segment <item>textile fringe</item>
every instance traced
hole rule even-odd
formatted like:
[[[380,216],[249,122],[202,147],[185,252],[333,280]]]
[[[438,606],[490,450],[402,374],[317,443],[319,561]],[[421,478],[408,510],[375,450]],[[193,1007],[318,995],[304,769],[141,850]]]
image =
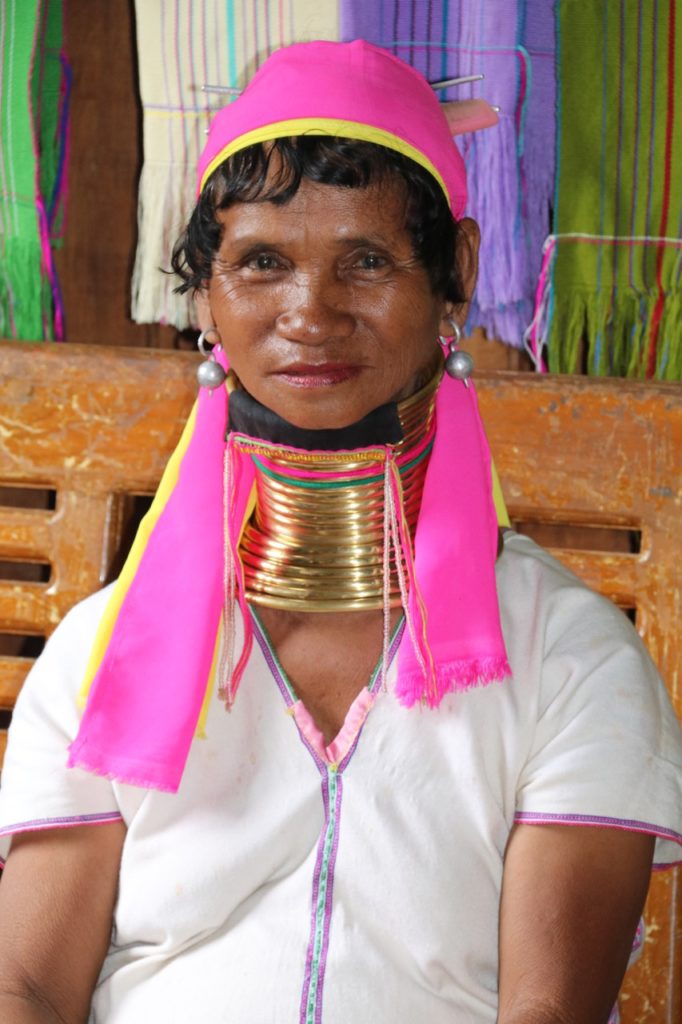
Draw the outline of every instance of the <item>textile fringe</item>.
[[[556,47],[556,34],[554,0],[534,0],[534,3],[525,3],[521,12],[523,25],[520,41],[528,58],[529,73],[527,86],[528,102],[520,158],[522,201],[521,215],[525,229],[529,279],[525,294],[532,299],[541,264],[543,242],[549,230],[551,207],[553,203],[555,179],[556,85],[555,51]]]
[[[469,326],[483,326],[490,336],[499,338],[516,347],[523,346],[523,329],[530,319],[532,309],[530,282],[521,219],[515,215],[520,203],[518,171],[517,138],[513,118],[502,115],[496,129],[472,137],[469,153],[466,158],[469,195],[468,208],[481,227],[481,247],[477,287],[468,320]]]
[[[399,673],[396,685],[396,695],[402,705],[409,708],[418,702],[433,708],[438,707],[447,692],[459,692],[506,678],[512,674],[507,657],[497,657],[462,659],[436,667],[427,636],[427,612],[418,584],[409,532],[404,519],[400,476],[393,460],[387,456],[385,473],[387,478],[386,496],[388,500],[386,514],[392,542],[407,630],[419,667],[419,671]],[[386,655],[384,651],[384,672]]]
[[[611,294],[607,291],[597,292],[591,289],[555,290],[549,277],[545,292],[538,303],[547,310],[546,325],[540,327],[538,342],[541,353],[546,348],[549,372],[617,376],[639,378],[652,376],[649,369],[653,346],[655,341],[654,375],[657,379],[675,381],[682,379],[682,346],[678,343],[682,332],[682,292],[672,292],[665,296],[657,328],[655,318],[659,297],[655,292],[645,295],[618,289]]]
[[[146,162],[141,173],[138,198],[138,240],[132,280],[131,315],[134,322],[170,324],[180,331],[196,325],[191,294],[174,294],[178,282],[175,275],[168,273],[170,256],[174,244],[189,218],[194,205],[194,182],[189,178],[185,167],[180,165],[154,164]],[[150,272],[151,267],[157,268],[157,272]]]
[[[486,658],[484,659],[462,659],[439,667],[435,676],[435,686],[427,693],[423,692],[424,679],[418,672],[400,676],[396,688],[396,694],[401,704],[409,708],[419,701],[432,708],[437,707],[447,693],[456,693],[502,681],[512,674],[507,658]]]
[[[53,340],[54,334],[51,315],[52,295],[50,280],[42,271],[42,250],[28,237],[11,235],[3,241],[3,253],[0,268],[0,336],[25,340]]]

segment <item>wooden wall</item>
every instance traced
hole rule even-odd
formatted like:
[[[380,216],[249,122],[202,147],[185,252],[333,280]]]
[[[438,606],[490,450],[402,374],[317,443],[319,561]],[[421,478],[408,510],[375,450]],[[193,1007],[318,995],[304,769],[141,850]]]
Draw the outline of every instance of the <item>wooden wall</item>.
[[[183,336],[170,326],[134,324],[130,318],[130,281],[136,241],[136,210],[137,182],[142,160],[142,113],[137,87],[134,0],[69,0],[65,5],[65,48],[73,70],[68,216],[64,247],[57,253],[56,262],[65,304],[67,341],[84,343],[189,349],[194,343],[194,336]],[[480,368],[517,370],[529,368],[524,354],[476,333],[468,346]]]

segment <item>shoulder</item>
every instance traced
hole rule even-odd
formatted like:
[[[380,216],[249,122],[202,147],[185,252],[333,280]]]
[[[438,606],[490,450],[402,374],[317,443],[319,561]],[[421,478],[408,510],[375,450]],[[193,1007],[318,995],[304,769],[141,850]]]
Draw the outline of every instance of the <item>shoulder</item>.
[[[497,562],[497,582],[500,611],[505,631],[533,631],[536,641],[542,644],[545,653],[549,653],[558,645],[577,642],[583,648],[585,638],[607,634],[612,644],[630,644],[645,655],[645,650],[633,625],[623,612],[608,599],[596,593],[548,552],[526,537],[508,530],[505,535],[503,552]]]
[[[40,670],[52,665],[57,658],[64,669],[72,668],[77,672],[84,671],[95,633],[113,590],[114,584],[110,584],[81,601],[71,608],[63,618],[47,641],[44,651],[38,660],[33,671]]]
[[[579,704],[596,702],[603,710],[604,702],[617,697],[621,705],[642,711],[644,707],[670,717],[667,695],[656,668],[631,621],[609,600],[593,591],[548,553],[528,538],[510,532],[505,538],[504,551],[498,561],[497,574],[501,621],[515,680],[528,693],[529,687],[537,694],[539,715],[553,702]]]
[[[11,736],[22,730],[24,725],[29,726],[45,719],[58,720],[67,735],[77,729],[79,718],[77,700],[98,625],[110,597],[113,584],[78,603],[66,614],[48,640],[42,653],[31,669],[21,689],[12,719]]]

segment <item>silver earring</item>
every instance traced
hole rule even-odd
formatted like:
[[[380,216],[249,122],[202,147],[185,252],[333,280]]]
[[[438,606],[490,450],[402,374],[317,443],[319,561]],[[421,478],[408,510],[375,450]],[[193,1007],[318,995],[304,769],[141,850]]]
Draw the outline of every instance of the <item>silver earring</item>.
[[[452,329],[452,337],[448,347],[448,353],[445,360],[445,370],[452,378],[463,381],[466,387],[469,388],[469,378],[473,371],[474,365],[472,357],[466,352],[459,349],[462,334],[460,326],[454,319],[449,319]]]
[[[214,325],[201,332],[197,342],[198,351],[205,357],[197,370],[197,377],[199,385],[212,391],[223,384],[227,375],[222,366],[217,362],[212,350],[206,350],[205,343],[207,336],[212,333],[219,333]]]

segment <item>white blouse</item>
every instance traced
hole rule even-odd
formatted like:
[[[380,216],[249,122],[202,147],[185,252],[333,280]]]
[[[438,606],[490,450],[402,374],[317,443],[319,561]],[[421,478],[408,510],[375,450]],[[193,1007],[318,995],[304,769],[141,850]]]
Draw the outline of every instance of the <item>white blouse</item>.
[[[682,860],[682,736],[659,676],[628,620],[525,537],[509,534],[497,568],[502,625],[514,679],[446,697],[438,710],[403,708],[390,692],[395,665],[385,694],[376,676],[354,705],[336,744],[326,748],[291,689],[261,628],[232,713],[215,698],[209,711],[205,739],[195,739],[178,794],[147,791],[65,768],[66,748],[79,726],[75,699],[107,590],[78,605],[57,629],[24,687],[14,715],[0,793],[0,852],[6,854],[11,833],[120,819],[127,825],[111,946],[94,997],[90,1021],[117,1024],[202,1021],[241,1024],[346,1024],[350,1020],[390,1024],[495,1024],[497,1008],[498,913],[505,847],[513,822],[593,824],[656,834],[658,864]]]

